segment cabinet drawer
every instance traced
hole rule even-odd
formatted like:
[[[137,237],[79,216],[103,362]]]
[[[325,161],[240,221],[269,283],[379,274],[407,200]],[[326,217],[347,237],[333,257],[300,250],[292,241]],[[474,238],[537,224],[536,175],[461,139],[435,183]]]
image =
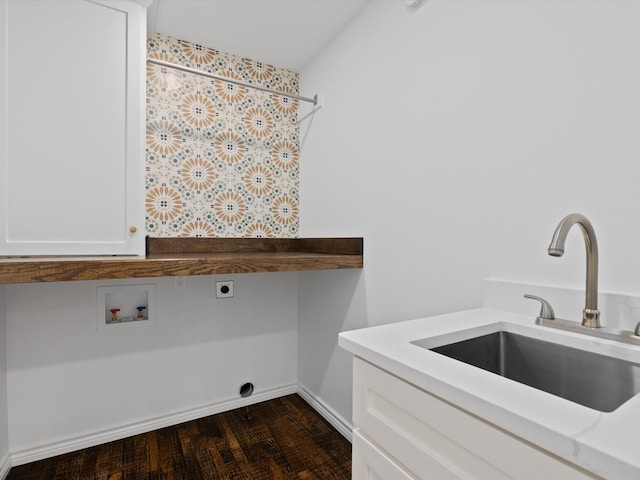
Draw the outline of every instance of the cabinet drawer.
[[[352,480],[415,480],[416,478],[405,471],[391,459],[386,456],[386,454],[373,444],[356,429],[353,433],[353,437]]]
[[[539,449],[452,405],[356,357],[354,363],[354,427],[360,428],[366,436],[419,478],[458,479],[539,479],[543,477],[568,479],[588,479],[599,478],[543,450]]]

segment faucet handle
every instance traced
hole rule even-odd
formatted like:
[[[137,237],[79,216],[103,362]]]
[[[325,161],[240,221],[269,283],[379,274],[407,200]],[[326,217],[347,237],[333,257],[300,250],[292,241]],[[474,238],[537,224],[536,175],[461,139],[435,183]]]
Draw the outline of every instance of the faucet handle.
[[[542,319],[551,320],[555,320],[555,314],[553,309],[551,305],[543,298],[529,294],[524,294],[525,298],[536,300],[541,303],[541,310],[538,318]]]

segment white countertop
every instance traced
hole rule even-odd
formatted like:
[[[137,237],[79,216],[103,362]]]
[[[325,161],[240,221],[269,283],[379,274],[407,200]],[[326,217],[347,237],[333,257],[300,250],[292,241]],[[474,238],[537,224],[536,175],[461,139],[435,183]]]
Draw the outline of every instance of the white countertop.
[[[640,347],[627,345],[612,341],[536,326],[533,317],[483,308],[344,332],[339,335],[339,345],[353,354],[512,433],[589,471],[608,479],[640,479],[640,394],[634,397],[612,412],[603,413],[452,359],[411,343],[418,340],[439,345],[437,337],[476,328],[490,332],[499,328],[640,363]]]

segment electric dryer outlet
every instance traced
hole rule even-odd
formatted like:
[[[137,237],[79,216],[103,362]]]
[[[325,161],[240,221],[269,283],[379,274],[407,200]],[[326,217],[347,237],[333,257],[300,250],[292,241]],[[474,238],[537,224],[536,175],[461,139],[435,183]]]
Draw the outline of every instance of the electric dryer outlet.
[[[234,290],[233,281],[216,281],[216,298],[232,298],[234,295]]]

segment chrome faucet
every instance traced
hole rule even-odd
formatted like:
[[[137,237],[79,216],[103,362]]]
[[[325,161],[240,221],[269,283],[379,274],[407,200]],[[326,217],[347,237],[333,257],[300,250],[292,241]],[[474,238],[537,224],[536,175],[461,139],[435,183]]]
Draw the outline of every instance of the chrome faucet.
[[[545,299],[525,293],[526,298],[536,300],[541,303],[541,310],[535,322],[538,325],[586,335],[596,337],[613,340],[633,345],[640,346],[640,321],[636,326],[634,331],[621,330],[605,327],[601,327],[599,319],[600,312],[597,307],[598,285],[598,250],[595,232],[589,220],[580,214],[570,214],[561,220],[554,233],[548,252],[552,256],[562,256],[564,252],[564,246],[567,234],[574,224],[578,224],[582,231],[585,243],[587,256],[586,287],[586,299],[582,323],[580,324],[574,321],[555,318],[555,314],[552,307]]]
[[[590,328],[601,328],[599,317],[600,313],[597,307],[598,293],[598,247],[595,232],[592,225],[588,219],[582,215],[573,213],[566,216],[557,226],[548,249],[548,254],[552,256],[561,257],[564,253],[564,247],[566,238],[569,231],[574,224],[578,224],[581,228],[585,243],[587,260],[586,275],[586,299],[583,314],[582,326]]]

